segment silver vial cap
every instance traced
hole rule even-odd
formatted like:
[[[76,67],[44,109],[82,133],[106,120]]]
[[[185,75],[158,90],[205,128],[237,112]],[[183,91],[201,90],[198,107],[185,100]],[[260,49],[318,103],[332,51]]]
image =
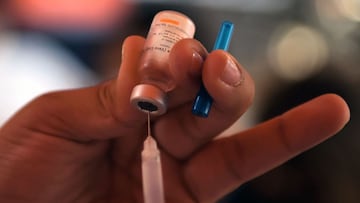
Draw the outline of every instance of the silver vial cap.
[[[132,93],[130,99],[131,104],[136,108],[146,113],[150,112],[153,115],[161,115],[165,113],[167,109],[166,105],[166,95],[164,91],[153,85],[147,84],[141,84],[137,85],[133,88]]]

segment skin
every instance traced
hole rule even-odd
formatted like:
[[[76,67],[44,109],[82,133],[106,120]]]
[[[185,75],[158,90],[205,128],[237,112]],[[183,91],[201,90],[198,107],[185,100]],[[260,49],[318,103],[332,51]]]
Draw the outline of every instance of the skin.
[[[246,71],[230,54],[223,51],[216,51],[208,53],[198,41],[190,39],[180,41],[174,47],[170,55],[170,70],[177,85],[169,94],[169,108],[166,114],[152,119],[152,129],[161,150],[166,202],[213,202],[245,182],[268,171],[289,159],[321,142],[335,134],[348,122],[350,115],[348,107],[343,99],[333,94],[323,95],[299,106],[281,115],[247,130],[226,138],[213,140],[219,133],[227,128],[243,114],[251,104],[255,91],[251,77]],[[48,93],[33,100],[12,117],[0,130],[0,202],[15,203],[26,203],[119,202],[143,202],[141,176],[140,154],[146,133],[146,115],[131,106],[129,100],[132,89],[141,80],[137,72],[144,42],[143,37],[131,36],[126,39],[123,45],[122,62],[117,78],[93,87]],[[214,100],[213,107],[208,119],[197,117],[191,114],[192,101],[199,87],[200,77]],[[229,61],[232,68],[237,68],[242,73],[239,82],[227,83],[219,78]]]

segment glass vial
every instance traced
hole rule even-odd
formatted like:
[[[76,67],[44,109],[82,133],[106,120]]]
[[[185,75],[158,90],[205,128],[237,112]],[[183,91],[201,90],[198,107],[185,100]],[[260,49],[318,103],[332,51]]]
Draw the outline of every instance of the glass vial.
[[[144,47],[144,51],[139,68],[139,74],[141,78],[141,83],[134,87],[130,100],[135,107],[145,112],[149,112],[154,115],[161,115],[167,111],[166,93],[175,87],[172,77],[169,70],[169,57],[170,51],[174,44],[180,40],[186,38],[193,38],[195,31],[195,26],[191,19],[183,14],[175,11],[165,10],[167,11],[162,11],[156,14],[154,18],[147,36]]]

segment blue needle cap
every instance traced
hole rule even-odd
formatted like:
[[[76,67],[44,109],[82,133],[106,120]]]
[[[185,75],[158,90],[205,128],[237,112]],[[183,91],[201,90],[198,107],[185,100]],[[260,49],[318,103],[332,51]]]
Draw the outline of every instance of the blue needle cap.
[[[208,115],[210,111],[213,100],[205,88],[203,84],[202,84],[193,104],[192,113],[195,115],[202,117],[208,117]],[[227,51],[228,50],[232,35],[233,31],[233,23],[229,21],[224,21],[221,25],[220,29],[218,34],[214,45],[213,50],[217,50],[219,49]]]

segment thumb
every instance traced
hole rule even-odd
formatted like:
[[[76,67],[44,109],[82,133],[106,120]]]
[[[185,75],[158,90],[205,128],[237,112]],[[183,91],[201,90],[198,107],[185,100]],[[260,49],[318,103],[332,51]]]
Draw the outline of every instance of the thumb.
[[[122,62],[117,80],[111,80],[92,87],[47,93],[35,99],[23,108],[6,123],[1,130],[3,134],[11,134],[19,129],[26,129],[37,132],[66,138],[78,141],[85,141],[107,139],[128,134],[134,134],[145,121],[145,117],[131,106],[129,100],[131,91],[137,82],[137,67],[143,50],[144,38],[133,36],[128,38],[123,42],[122,58]]]

